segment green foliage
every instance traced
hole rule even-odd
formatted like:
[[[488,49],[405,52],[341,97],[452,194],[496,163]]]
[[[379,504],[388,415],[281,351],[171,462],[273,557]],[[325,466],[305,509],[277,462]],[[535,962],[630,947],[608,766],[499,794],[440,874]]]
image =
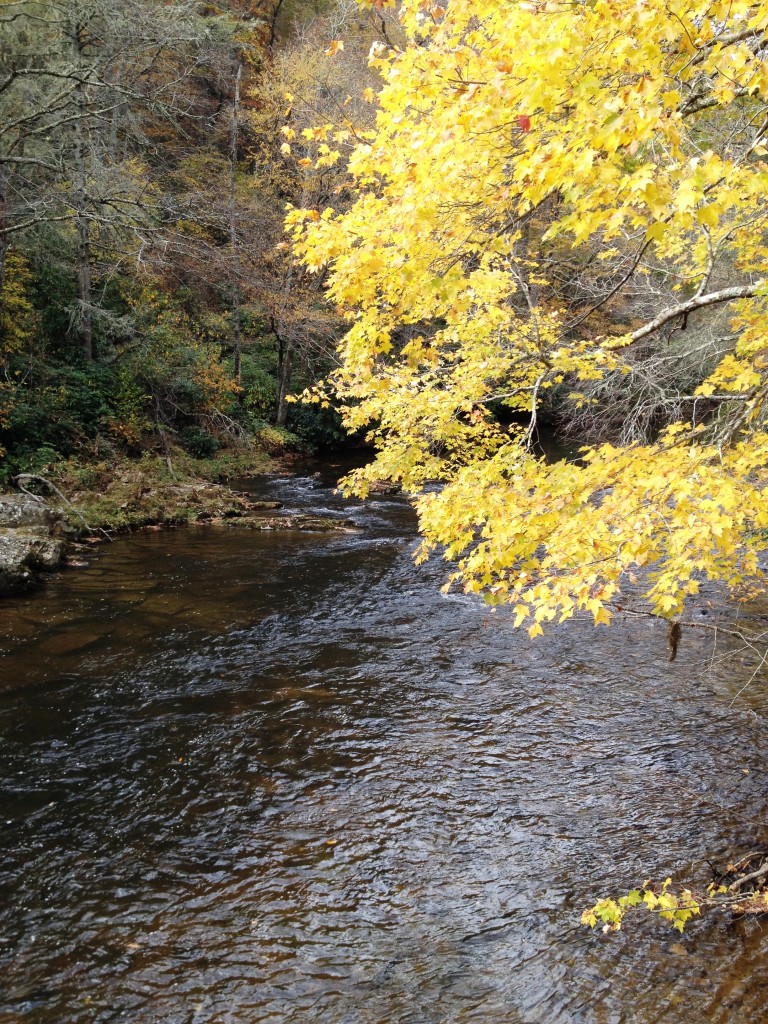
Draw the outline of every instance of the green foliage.
[[[304,447],[300,439],[288,429],[264,423],[253,431],[256,441],[261,448],[268,453],[277,454],[291,449],[300,450]]]
[[[140,451],[142,439],[153,429],[149,413],[149,396],[146,388],[126,362],[121,362],[117,369],[117,380],[114,398],[114,414],[109,420],[107,428],[111,437],[125,446],[126,450],[136,452]]]
[[[250,447],[242,448],[221,449],[210,459],[196,459],[186,452],[174,452],[174,471],[184,477],[218,482],[261,474],[270,471],[272,464],[270,458],[262,448]]]
[[[199,411],[212,408],[228,408],[234,399],[236,386],[227,373],[217,335],[220,325],[216,326],[211,318],[198,313],[185,290],[162,292],[157,287],[147,286],[131,298],[139,343],[127,356],[126,363],[135,379],[140,381],[168,416],[195,416]]]
[[[29,295],[32,277],[27,259],[22,254],[10,249],[6,254],[0,301],[0,371],[5,371],[6,380],[0,383],[0,431],[7,426],[14,403],[14,388],[8,377],[7,359],[19,351],[29,342],[36,325],[34,311]],[[5,448],[0,443],[0,457],[4,454]]]
[[[0,485],[4,487],[10,487],[16,475],[21,472],[47,475],[51,470],[62,462],[63,457],[60,452],[48,445],[44,445],[36,449],[28,447],[16,453],[14,458],[5,458],[0,466]]]
[[[98,365],[85,369],[58,364],[44,363],[36,359],[16,355],[9,362],[11,375],[16,381],[5,424],[0,429],[0,441],[8,450],[6,471],[34,471],[80,448],[104,430],[115,413],[116,376],[113,367]]]
[[[185,449],[196,458],[203,459],[211,458],[216,453],[220,446],[219,442],[212,434],[197,426],[184,427],[180,432],[180,439]]]
[[[243,390],[242,405],[250,424],[258,424],[269,420],[274,412],[277,392],[275,374],[251,357],[247,357],[242,360],[241,377],[241,386]]]
[[[605,898],[582,913],[581,922],[593,928],[602,921],[604,933],[620,930],[624,916],[633,909],[643,907],[671,924],[673,928],[682,933],[687,922],[693,917],[701,913],[701,904],[689,889],[684,889],[678,894],[671,889],[671,879],[667,878],[658,890],[647,881],[640,889],[635,889],[617,899]]]
[[[350,442],[350,436],[344,428],[340,415],[333,407],[323,408],[318,405],[304,402],[295,402],[289,408],[288,425],[290,430],[308,446],[314,450],[319,451],[336,449]]]
[[[78,339],[72,329],[72,310],[77,300],[77,281],[75,272],[68,262],[73,256],[71,241],[59,233],[47,232],[41,242],[44,255],[33,253],[34,277],[32,295],[38,318],[37,347],[71,361],[80,359],[80,347]]]

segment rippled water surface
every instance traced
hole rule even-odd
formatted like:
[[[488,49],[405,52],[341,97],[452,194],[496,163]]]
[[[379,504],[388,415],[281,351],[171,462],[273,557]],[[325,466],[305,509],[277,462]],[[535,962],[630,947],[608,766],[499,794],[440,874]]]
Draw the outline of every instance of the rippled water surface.
[[[298,509],[352,515],[360,530],[345,534],[260,533],[222,526],[133,535],[109,545],[29,599],[7,601],[0,613],[0,882],[0,1023],[5,1024],[263,1024],[488,1024],[760,1022],[768,1018],[765,923],[709,917],[679,936],[641,918],[628,932],[608,937],[579,927],[579,911],[597,897],[667,873],[707,883],[706,858],[717,861],[767,839],[768,688],[751,654],[701,632],[686,631],[677,663],[669,664],[660,626],[639,618],[596,631],[588,622],[573,623],[532,642],[474,601],[438,592],[444,566],[413,567],[413,514],[398,497],[344,504],[321,480],[306,478],[253,481],[250,489]],[[732,615],[713,601],[706,622]]]

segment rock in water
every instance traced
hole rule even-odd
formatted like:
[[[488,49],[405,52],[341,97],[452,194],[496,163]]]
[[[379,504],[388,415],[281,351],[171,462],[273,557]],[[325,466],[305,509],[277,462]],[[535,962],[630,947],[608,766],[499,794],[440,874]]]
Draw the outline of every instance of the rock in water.
[[[257,530],[301,531],[312,532],[348,532],[358,528],[352,520],[301,514],[297,515],[263,516],[259,515],[251,515],[230,521],[228,525],[232,527]]]

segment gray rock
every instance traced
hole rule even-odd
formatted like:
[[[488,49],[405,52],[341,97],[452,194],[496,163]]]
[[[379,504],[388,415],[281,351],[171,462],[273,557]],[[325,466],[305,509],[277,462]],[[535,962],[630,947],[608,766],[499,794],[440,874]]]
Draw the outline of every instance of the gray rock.
[[[24,495],[0,495],[0,597],[21,592],[30,588],[39,582],[39,574],[52,572],[60,567],[66,551],[66,542],[61,535],[70,532],[61,514],[46,504]]]
[[[0,495],[0,528],[36,528],[42,532],[47,534],[61,517],[60,514],[43,502],[39,502],[25,495]]]
[[[369,481],[368,490],[369,495],[393,495],[402,493],[402,486],[398,483],[387,481],[377,480]]]

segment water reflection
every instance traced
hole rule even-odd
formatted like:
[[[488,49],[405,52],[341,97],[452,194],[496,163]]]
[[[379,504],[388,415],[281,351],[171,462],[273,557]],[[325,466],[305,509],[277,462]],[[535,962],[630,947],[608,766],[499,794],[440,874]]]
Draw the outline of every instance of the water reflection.
[[[594,897],[655,875],[700,871],[701,863],[765,839],[767,729],[760,709],[768,699],[762,675],[739,695],[755,668],[705,634],[685,637],[678,663],[668,665],[663,635],[654,623],[635,619],[605,632],[579,622],[534,643],[471,601],[439,595],[440,566],[412,567],[412,512],[399,498],[344,505],[361,531],[340,536],[262,534],[216,527],[124,538],[95,555],[88,568],[59,577],[41,595],[2,606],[2,681],[15,689],[0,702],[2,994],[0,1020],[14,1024],[90,1022],[401,1024],[579,1022],[760,1021],[768,994],[762,924],[707,920],[680,937],[643,922],[610,940],[578,927],[579,909]],[[317,479],[254,483],[260,493],[308,510],[337,509],[342,503]]]

